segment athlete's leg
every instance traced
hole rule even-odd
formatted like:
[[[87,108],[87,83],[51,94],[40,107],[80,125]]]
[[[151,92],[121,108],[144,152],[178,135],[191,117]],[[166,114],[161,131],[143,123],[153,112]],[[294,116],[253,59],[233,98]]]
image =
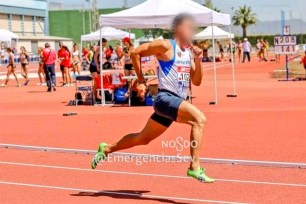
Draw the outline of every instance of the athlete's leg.
[[[6,79],[4,85],[6,86],[8,83],[10,79],[10,76],[12,72],[11,69],[12,71],[12,66],[8,66],[7,70],[7,74]]]
[[[180,106],[178,112],[177,122],[186,124],[191,125],[191,132],[190,141],[191,139],[193,145],[190,146],[190,152],[192,160],[190,167],[191,170],[195,170],[199,168],[200,166],[200,153],[202,142],[204,127],[206,122],[206,118],[204,114],[197,108],[193,105],[186,101],[183,101]]]
[[[17,86],[21,86],[20,85],[17,75],[15,71],[15,68],[13,68],[12,67],[11,72],[15,78],[16,82],[17,82]]]
[[[145,145],[149,144],[150,142],[158,137],[166,131],[169,128],[157,122],[151,118],[150,118],[142,131],[138,133],[132,133],[125,136],[120,140],[116,143],[109,145],[106,147],[104,152],[106,155],[113,152],[134,147],[134,146]]]

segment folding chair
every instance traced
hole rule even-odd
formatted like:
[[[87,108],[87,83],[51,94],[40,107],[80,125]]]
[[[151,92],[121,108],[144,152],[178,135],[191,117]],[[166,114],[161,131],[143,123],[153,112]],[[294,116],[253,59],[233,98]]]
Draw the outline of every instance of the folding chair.
[[[83,103],[84,99],[83,98],[86,98],[89,94],[91,98],[91,105],[94,105],[94,82],[92,77],[90,76],[77,76],[76,79],[76,88],[75,101],[76,106],[77,106],[79,101],[82,101]],[[79,94],[81,97],[81,98],[77,97]]]
[[[113,75],[103,75],[103,86],[104,90],[109,91],[111,94],[112,102],[114,99],[114,92],[117,88],[125,86],[125,84],[122,80],[121,78],[121,74],[115,76]],[[99,91],[101,91],[101,79],[99,74],[95,79],[96,90]],[[114,80],[113,77],[118,77],[118,79]]]

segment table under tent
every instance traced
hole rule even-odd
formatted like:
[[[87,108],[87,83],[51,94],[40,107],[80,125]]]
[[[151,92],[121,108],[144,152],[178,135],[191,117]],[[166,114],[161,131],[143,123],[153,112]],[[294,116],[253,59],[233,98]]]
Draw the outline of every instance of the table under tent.
[[[106,26],[115,27],[119,29],[129,29],[133,28],[146,29],[154,28],[169,29],[173,20],[175,16],[181,13],[189,13],[195,16],[197,25],[200,27],[219,25],[224,26],[231,26],[231,20],[230,15],[216,12],[202,5],[191,0],[148,0],[143,3],[129,9],[114,13],[100,16],[99,23],[101,27]],[[217,69],[215,59],[213,63],[214,71],[214,98],[211,104],[217,104],[218,100],[217,83]],[[233,95],[236,95],[235,80],[235,69],[233,64],[232,68],[234,85],[234,90]],[[214,35],[215,37],[214,29],[212,29],[213,49],[213,53],[214,59],[216,54],[215,51]],[[104,92],[102,89],[102,105],[105,105],[105,99]],[[100,72],[103,76],[103,68],[104,67],[100,66]],[[100,40],[103,36],[102,31],[100,33]],[[103,84],[103,78],[101,75],[101,84]],[[102,48],[100,48],[100,52],[102,53]]]

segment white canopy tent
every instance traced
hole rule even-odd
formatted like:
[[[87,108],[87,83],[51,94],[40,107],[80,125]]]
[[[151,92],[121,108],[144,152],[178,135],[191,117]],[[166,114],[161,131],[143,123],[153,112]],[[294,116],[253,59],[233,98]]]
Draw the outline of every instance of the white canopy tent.
[[[4,29],[0,29],[0,41],[4,42],[8,42],[10,43],[13,39],[17,40],[18,39],[18,35],[17,35],[14,33]]]
[[[227,14],[218,13],[195,2],[190,0],[148,0],[143,3],[129,9],[114,13],[100,16],[100,26],[113,26],[117,28],[170,28],[173,18],[180,13],[192,13],[196,18],[198,26],[219,25],[230,25],[231,23],[230,16]]]
[[[166,29],[171,27],[171,24],[176,15],[183,13],[188,13],[192,14],[195,18],[198,26],[222,25],[231,26],[231,20],[230,15],[226,14],[219,13],[203,6],[191,0],[148,0],[143,3],[129,9],[114,13],[111,14],[101,15],[99,20],[100,26],[110,26],[122,29],[127,28],[162,28]],[[211,104],[217,104],[217,86],[216,63],[214,59],[214,76],[215,98]],[[215,48],[214,37],[213,40],[213,56],[215,56]],[[234,78],[234,64],[232,64],[233,70],[233,80]],[[102,95],[103,104],[105,105],[105,102],[103,94]],[[236,93],[235,82],[234,83],[234,94]],[[103,69],[101,64],[100,69],[102,74]],[[214,36],[214,29],[212,29],[212,36]],[[102,54],[102,47],[100,51]],[[101,37],[102,35],[101,31],[100,33]],[[103,84],[103,81],[100,83]]]
[[[117,40],[122,39],[125,37],[130,37],[131,39],[135,39],[135,34],[127,32],[111,27],[103,27],[102,26],[101,31],[99,30],[95,32],[81,36],[81,41],[99,41],[100,39],[100,32],[102,33],[103,38],[107,39],[108,40]]]
[[[227,39],[234,38],[234,34],[227,32],[216,26],[209,26],[205,28],[205,29],[194,36],[194,39],[198,40],[211,39],[214,37],[214,39]],[[214,36],[212,36],[212,30],[214,30]]]

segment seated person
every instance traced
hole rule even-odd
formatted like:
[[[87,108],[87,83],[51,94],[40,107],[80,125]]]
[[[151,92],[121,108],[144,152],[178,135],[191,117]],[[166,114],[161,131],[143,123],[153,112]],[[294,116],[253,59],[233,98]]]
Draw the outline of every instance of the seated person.
[[[130,85],[130,89],[131,93],[130,94],[129,90],[126,94],[126,97],[129,97],[130,95],[131,94],[131,102],[132,106],[141,106],[145,105],[146,96],[148,92],[148,87],[144,88],[139,88],[139,84],[138,79],[135,79],[131,81]],[[154,76],[155,74],[154,70],[149,70],[143,75],[148,76]]]

